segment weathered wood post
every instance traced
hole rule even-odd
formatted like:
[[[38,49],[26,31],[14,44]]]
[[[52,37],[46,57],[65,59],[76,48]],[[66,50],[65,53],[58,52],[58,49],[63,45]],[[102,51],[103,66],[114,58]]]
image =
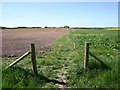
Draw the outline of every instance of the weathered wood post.
[[[88,66],[89,56],[89,42],[85,42],[84,53],[84,70],[87,70]]]
[[[35,45],[33,44],[31,44],[31,57],[33,69],[33,73],[34,75],[37,74],[37,70],[36,59],[35,49]]]
[[[31,53],[30,52],[29,50],[28,52],[27,52],[20,57],[10,64],[8,64],[10,65],[5,68],[6,69],[13,66],[22,60]]]

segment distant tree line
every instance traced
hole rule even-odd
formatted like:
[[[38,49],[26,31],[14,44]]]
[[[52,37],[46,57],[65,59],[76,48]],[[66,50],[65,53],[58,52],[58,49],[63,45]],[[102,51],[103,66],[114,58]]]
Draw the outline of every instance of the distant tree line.
[[[41,27],[26,27],[29,28],[43,28]]]
[[[31,28],[41,28],[43,27],[27,27],[23,26],[17,27],[4,27],[0,26],[1,29],[18,29]],[[44,28],[70,28],[70,26],[69,26],[65,25],[67,26],[57,27],[51,27],[45,26]]]
[[[50,27],[46,26],[43,28],[71,28],[69,26],[57,27]]]
[[[72,29],[103,29],[105,28],[100,28],[94,27],[96,28],[86,27],[72,27]]]
[[[17,27],[12,28],[6,27],[0,27],[2,29],[17,29]]]
[[[60,27],[51,27],[45,26],[44,28],[65,28],[78,29],[98,29],[111,28],[115,28],[113,27],[103,27],[105,28],[99,27],[71,27],[67,25]],[[22,26],[18,27],[12,27],[14,28],[4,27],[0,26],[0,29],[17,29],[30,28],[41,28],[43,27],[24,27],[26,26],[20,27]]]
[[[0,27],[0,29],[18,29],[22,28],[20,29],[27,28],[42,28],[40,27],[15,27],[11,28],[7,27]]]
[[[43,28],[58,28],[56,27],[50,27],[46,26]]]
[[[63,27],[65,28],[70,28],[70,27],[66,25],[66,26]]]

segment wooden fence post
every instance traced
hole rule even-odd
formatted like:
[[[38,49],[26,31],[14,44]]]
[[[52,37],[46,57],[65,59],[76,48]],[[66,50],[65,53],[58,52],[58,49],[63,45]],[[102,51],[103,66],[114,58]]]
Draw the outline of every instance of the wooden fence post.
[[[84,53],[84,70],[87,70],[88,66],[89,56],[89,42],[85,42]]]
[[[31,44],[31,57],[33,69],[33,73],[34,75],[37,74],[37,69],[36,60],[35,49],[35,45],[33,44]]]

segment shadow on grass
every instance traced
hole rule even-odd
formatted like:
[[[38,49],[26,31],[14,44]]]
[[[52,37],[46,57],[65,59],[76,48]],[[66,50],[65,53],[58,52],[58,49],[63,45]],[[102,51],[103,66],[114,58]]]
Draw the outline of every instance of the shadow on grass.
[[[97,70],[111,70],[112,68],[106,64],[101,62],[93,61],[92,60],[89,64],[89,69],[92,70],[96,69]]]
[[[2,72],[3,76],[2,75],[3,81],[3,85],[4,83],[3,88],[8,86],[8,88],[10,84],[10,87],[14,87],[18,86],[18,82],[19,84],[22,80],[22,85],[21,83],[20,87],[30,87],[28,86],[32,87],[35,87],[40,85],[43,86],[47,83],[52,83],[56,84],[65,85],[66,83],[65,82],[61,82],[57,80],[53,79],[49,79],[49,78],[41,74],[39,74],[33,75],[32,71],[28,69],[23,69],[22,67],[17,66],[13,67],[7,69]],[[8,85],[6,84],[9,83]]]
[[[84,68],[79,65],[78,66],[76,70],[77,71],[74,71],[78,77],[82,77],[80,76],[84,77],[84,75],[88,75],[87,74],[89,75],[87,76],[94,77],[98,74],[103,72],[106,71],[112,70],[112,68],[106,64],[103,63],[103,64],[99,62],[95,61],[90,61],[88,67],[87,71],[86,69],[85,71]]]

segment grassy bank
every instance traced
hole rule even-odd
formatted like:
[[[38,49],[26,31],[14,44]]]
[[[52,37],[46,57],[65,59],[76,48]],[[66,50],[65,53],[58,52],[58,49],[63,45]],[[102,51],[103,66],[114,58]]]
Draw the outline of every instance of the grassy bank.
[[[118,72],[118,48],[119,50],[118,43],[119,45],[118,36],[118,32],[117,30],[113,31],[105,30],[80,30],[76,29],[78,30],[71,30],[71,32],[67,35],[61,38],[54,44],[53,48],[43,53],[37,53],[37,63],[38,75],[34,76],[33,76],[31,68],[31,66],[30,55],[14,67],[3,71],[2,80],[2,84],[3,88],[9,87],[12,88],[18,87],[19,88],[25,87],[24,88],[34,87],[38,88],[42,87],[43,88],[60,87],[60,82],[67,82],[67,84],[62,86],[65,87],[69,87],[74,88],[72,87],[87,88],[114,88],[118,87],[118,81],[119,77]],[[111,69],[104,68],[101,64],[92,57],[90,55],[89,64],[89,68],[86,72],[84,71],[83,70],[84,50],[84,43],[86,42],[90,42],[90,51],[100,58],[101,60],[111,67]],[[17,58],[3,58],[3,69],[10,63],[16,59]]]

